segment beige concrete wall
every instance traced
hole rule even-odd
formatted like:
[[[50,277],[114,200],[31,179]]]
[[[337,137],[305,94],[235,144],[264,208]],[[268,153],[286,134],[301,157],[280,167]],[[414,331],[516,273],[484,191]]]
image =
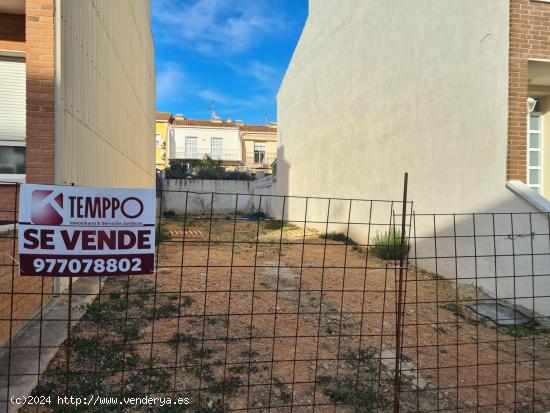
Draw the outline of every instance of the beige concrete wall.
[[[508,6],[501,0],[476,1],[433,0],[400,1],[349,0],[345,7],[337,2],[311,0],[310,15],[278,95],[278,114],[279,144],[277,185],[283,193],[376,198],[400,198],[403,172],[408,170],[411,180],[411,195],[420,210],[442,212],[488,208],[505,199],[508,40]],[[318,168],[321,159],[325,167]]]
[[[539,212],[505,187],[507,143],[509,4],[501,0],[417,0],[410,2],[399,0],[349,0],[345,3],[322,0],[310,0],[310,15],[278,94],[278,131],[277,180],[270,193],[285,195],[401,200],[404,171],[409,172],[409,196],[417,213],[452,213],[493,211],[516,212]],[[418,216],[416,223],[416,255],[418,265],[441,275],[477,283],[499,299],[550,295],[550,277],[543,275],[550,262],[550,248],[547,236],[536,236],[536,264],[527,259],[500,259],[501,251],[523,251],[529,246],[512,241],[517,234],[530,241],[529,233],[548,234],[547,215],[535,216],[531,224],[529,215],[517,217],[523,221],[512,226],[492,222],[491,215],[483,216],[482,227],[473,216],[456,216],[457,220]],[[363,214],[352,222],[390,223],[387,204],[375,208],[374,216],[369,217],[369,203],[337,201],[331,203],[311,202],[307,208],[308,221],[320,218],[334,222],[346,222],[349,214]],[[283,214],[290,219],[304,219],[304,207],[299,200],[288,199]],[[521,300],[523,305],[550,315],[550,298]],[[360,242],[368,242],[367,230],[358,226],[349,228],[350,237]],[[454,258],[453,235],[463,236],[457,255],[470,259]],[[281,201],[268,205],[271,215],[283,215]],[[498,233],[496,248],[478,235]],[[329,224],[325,230],[346,232],[346,225]],[[486,255],[476,264],[471,257],[475,252]],[[491,276],[481,285],[476,276]],[[400,213],[401,205],[393,204],[394,213]]]
[[[242,135],[242,139],[248,141],[255,141],[270,142],[277,143],[277,134],[275,133],[271,133],[251,132],[243,132]]]
[[[269,154],[276,154],[277,150],[277,142],[275,141],[270,141],[252,138],[250,141],[248,136],[247,139],[243,141],[244,148],[243,149],[244,153],[243,154],[243,158],[245,154],[252,154],[253,156],[254,148],[254,142],[265,142],[266,144],[266,152]]]
[[[154,46],[150,26],[150,0],[106,0],[88,1],[57,0],[56,37],[56,182],[109,187],[150,187],[154,185],[155,153],[155,79]]]

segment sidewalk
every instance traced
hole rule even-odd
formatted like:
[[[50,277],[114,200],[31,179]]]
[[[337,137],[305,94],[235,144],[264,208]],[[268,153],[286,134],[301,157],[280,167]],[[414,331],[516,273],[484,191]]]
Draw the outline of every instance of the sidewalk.
[[[16,412],[21,406],[11,405],[6,410],[6,404],[12,396],[24,397],[29,395],[38,382],[38,372],[42,374],[66,338],[67,330],[67,315],[68,295],[61,295],[54,297],[48,305],[44,306],[42,314],[42,322],[40,322],[40,312],[31,320],[16,334],[11,344],[11,352],[7,349],[0,354],[0,370],[2,374],[0,378],[0,412]],[[86,305],[92,302],[98,291],[99,278],[95,277],[83,278],[73,281],[72,316],[72,326],[82,317]],[[11,357],[11,376],[8,390],[8,364]]]

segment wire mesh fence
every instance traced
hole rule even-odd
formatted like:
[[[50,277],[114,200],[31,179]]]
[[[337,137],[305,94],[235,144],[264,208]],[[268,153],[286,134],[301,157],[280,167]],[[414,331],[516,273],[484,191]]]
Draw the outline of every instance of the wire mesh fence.
[[[545,412],[550,404],[550,334],[544,314],[550,314],[550,238],[548,214],[489,214],[435,215],[415,214],[412,202],[331,198],[207,193],[161,190],[158,199],[156,273],[146,276],[59,278],[21,277],[17,270],[16,224],[9,224],[1,239],[0,306],[0,402],[4,411],[114,411],[314,411],[411,412],[420,411]],[[17,202],[2,211],[16,221]]]

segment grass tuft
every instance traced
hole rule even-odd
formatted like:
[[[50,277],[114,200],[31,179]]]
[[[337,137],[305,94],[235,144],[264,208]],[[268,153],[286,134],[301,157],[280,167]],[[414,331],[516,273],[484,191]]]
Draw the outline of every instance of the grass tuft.
[[[171,236],[167,229],[161,224],[159,223],[156,228],[156,232],[155,243],[158,247],[159,243],[172,239],[171,238]]]
[[[529,323],[503,326],[498,326],[498,330],[516,338],[526,338],[534,336],[544,335],[548,335],[550,333],[550,329],[546,328],[534,321]]]
[[[374,238],[370,250],[372,254],[382,259],[389,260],[396,260],[400,259],[401,253],[401,230],[397,229],[392,229],[392,230],[377,234]],[[410,245],[407,239],[405,239],[404,247],[404,255],[407,255],[410,249]]]
[[[342,355],[347,368],[337,377],[329,375],[319,375],[316,380],[324,394],[336,405],[342,405],[354,407],[354,411],[363,412],[371,412],[377,407],[383,408],[387,401],[378,389],[379,371],[379,363],[376,357],[377,351],[373,348],[369,348],[360,350],[360,352],[348,350]]]
[[[344,234],[345,233],[337,232],[331,232],[329,233],[320,235],[320,238],[323,239],[331,240],[345,243],[346,244],[354,246],[358,246],[358,243]]]
[[[280,220],[270,220],[272,221],[267,221],[265,224],[265,228],[271,230],[279,230],[283,229],[292,230],[300,228],[293,224],[286,222],[286,223]]]

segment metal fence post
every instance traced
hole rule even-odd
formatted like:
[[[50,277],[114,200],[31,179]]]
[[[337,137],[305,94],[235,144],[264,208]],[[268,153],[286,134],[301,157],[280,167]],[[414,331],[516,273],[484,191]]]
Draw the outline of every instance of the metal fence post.
[[[396,348],[395,369],[394,376],[395,380],[394,387],[394,413],[399,413],[400,409],[400,384],[401,362],[401,338],[403,307],[402,299],[403,293],[403,274],[405,258],[406,253],[405,249],[407,202],[408,175],[407,171],[404,175],[402,209],[401,232],[400,248],[399,275],[397,290],[396,315]]]
[[[66,378],[65,388],[65,392],[68,393],[70,389],[70,374],[71,346],[71,331],[72,311],[73,281],[73,277],[69,276],[68,294],[67,313],[67,335],[65,351],[66,350],[65,356],[66,358],[66,370],[65,374]],[[69,410],[68,406],[65,406],[65,411]],[[71,186],[74,186],[74,183],[71,183]],[[100,287],[101,289],[101,282]]]

